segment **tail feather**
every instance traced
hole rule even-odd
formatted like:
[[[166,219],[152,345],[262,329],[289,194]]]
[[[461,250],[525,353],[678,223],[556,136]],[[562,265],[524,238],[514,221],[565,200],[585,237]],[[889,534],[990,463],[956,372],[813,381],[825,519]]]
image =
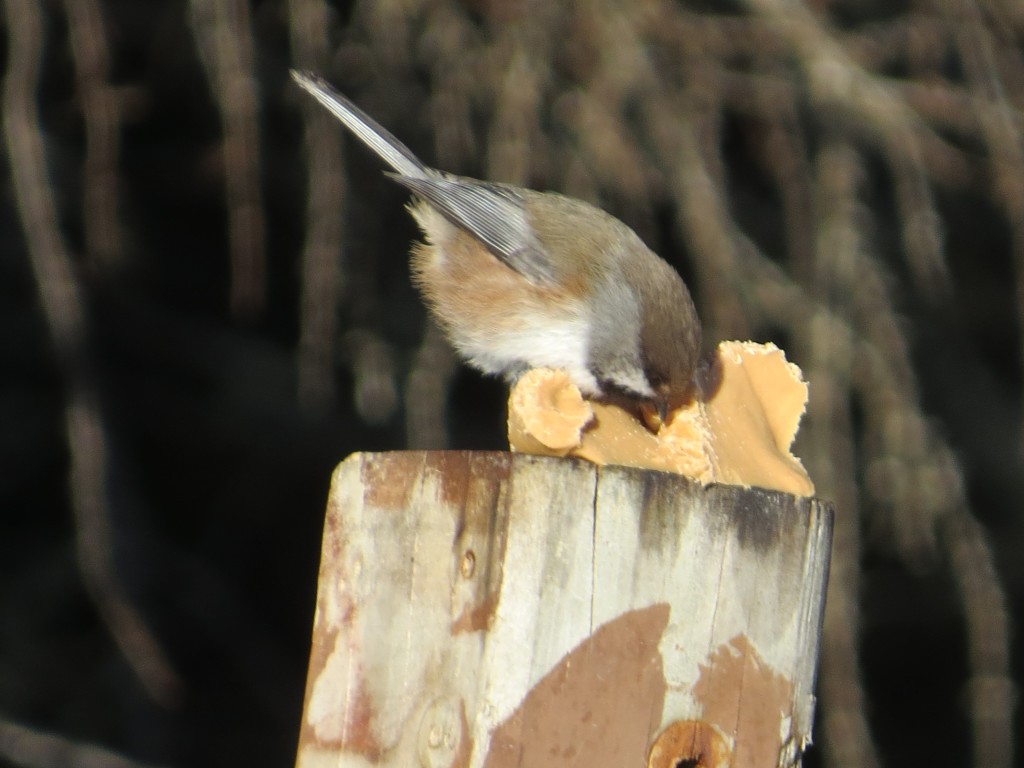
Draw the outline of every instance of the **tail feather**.
[[[414,155],[411,150],[386,129],[322,78],[314,74],[293,69],[290,74],[297,84],[314,97],[401,176],[422,179],[433,178],[432,171]]]

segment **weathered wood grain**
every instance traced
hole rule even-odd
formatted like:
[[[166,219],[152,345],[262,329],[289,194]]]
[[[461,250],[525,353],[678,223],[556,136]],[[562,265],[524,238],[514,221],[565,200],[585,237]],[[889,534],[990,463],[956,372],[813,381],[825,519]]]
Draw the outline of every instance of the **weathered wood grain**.
[[[701,486],[674,475],[506,453],[407,452],[351,455],[335,472],[327,513],[310,666],[297,763],[301,766],[588,766],[774,766],[796,764],[810,737],[814,705],[813,686],[826,581],[832,513],[826,504],[781,493],[728,486]]]

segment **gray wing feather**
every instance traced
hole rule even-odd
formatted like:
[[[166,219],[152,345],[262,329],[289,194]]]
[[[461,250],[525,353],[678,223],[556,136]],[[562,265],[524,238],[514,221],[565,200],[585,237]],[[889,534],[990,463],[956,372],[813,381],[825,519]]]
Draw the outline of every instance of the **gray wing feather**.
[[[549,254],[538,240],[529,222],[523,198],[511,188],[470,179],[435,177],[422,178],[388,174],[429,203],[453,223],[478,239],[500,260],[535,284],[551,284],[556,281]]]
[[[311,73],[291,70],[291,75],[297,84],[313,96],[397,172],[389,175],[432,205],[453,223],[478,239],[500,260],[532,282],[540,284],[551,284],[556,280],[549,255],[537,239],[529,222],[523,198],[511,188],[468,179],[449,178],[425,165],[396,137],[323,79]]]
[[[402,176],[417,178],[426,178],[432,172],[403,143],[366,113],[319,76],[310,73],[291,70],[291,75],[295,82],[315,98],[334,115],[361,140],[372,149],[389,165]]]

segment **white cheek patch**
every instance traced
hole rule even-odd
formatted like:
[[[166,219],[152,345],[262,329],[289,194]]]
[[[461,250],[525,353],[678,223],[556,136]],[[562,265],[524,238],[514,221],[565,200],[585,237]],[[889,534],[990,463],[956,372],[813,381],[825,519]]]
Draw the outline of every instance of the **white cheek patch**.
[[[606,279],[595,285],[594,306],[604,307],[604,311],[596,313],[591,333],[590,354],[593,368],[601,380],[626,393],[642,397],[654,397],[654,392],[643,368],[640,354],[641,304],[629,280],[620,275],[617,279]]]
[[[632,394],[651,398],[655,398],[655,392],[641,369],[635,367],[627,369],[605,371],[606,380],[617,388]]]

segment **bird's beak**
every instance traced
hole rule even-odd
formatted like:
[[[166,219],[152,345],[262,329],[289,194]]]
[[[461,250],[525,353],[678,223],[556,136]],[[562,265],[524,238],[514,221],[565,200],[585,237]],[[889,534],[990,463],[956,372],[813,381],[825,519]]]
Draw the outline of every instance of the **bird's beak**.
[[[640,403],[639,410],[640,419],[650,432],[657,434],[666,422],[667,412],[667,401],[661,398],[650,399]]]
[[[666,424],[669,411],[669,403],[667,397],[660,397],[655,400],[656,410],[661,424]]]

